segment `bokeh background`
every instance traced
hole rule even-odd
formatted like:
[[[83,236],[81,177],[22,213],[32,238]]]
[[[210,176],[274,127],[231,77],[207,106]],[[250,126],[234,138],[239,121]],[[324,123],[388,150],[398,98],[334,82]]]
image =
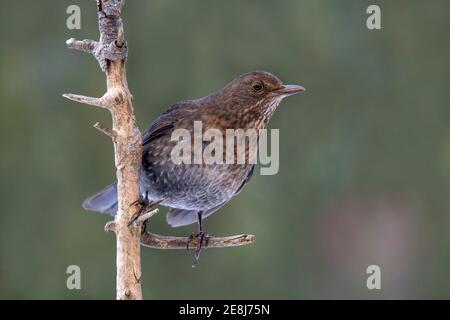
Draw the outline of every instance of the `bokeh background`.
[[[286,82],[305,85],[307,93],[285,100],[269,125],[280,130],[280,172],[274,176],[255,176],[245,190],[205,223],[208,233],[216,235],[254,233],[258,240],[252,246],[203,252],[199,267],[191,269],[191,257],[184,251],[161,251],[143,248],[143,290],[146,299],[245,298],[297,299],[326,298],[450,298],[450,138],[449,1],[339,1],[326,0],[304,1],[128,0],[123,13],[129,46],[128,77],[141,130],[168,106],[179,100],[200,97],[221,87],[237,75],[256,69],[270,70]],[[115,297],[115,237],[102,231],[108,216],[81,210],[82,199],[115,180],[111,141],[91,127],[97,121],[110,123],[109,113],[64,100],[60,94],[67,92],[98,96],[104,93],[105,79],[92,56],[65,49],[66,38],[98,38],[94,0],[27,1],[0,1],[0,154],[0,298],[110,299]],[[164,210],[151,220],[151,229],[163,234],[188,235],[196,226],[173,229],[165,224]],[[382,31],[369,31],[366,27],[367,5],[378,4],[382,10]],[[66,7],[77,3],[82,9],[82,30],[66,29]],[[66,289],[67,265],[79,265],[82,272],[82,290]],[[366,289],[366,267],[373,264],[381,266],[381,290]]]

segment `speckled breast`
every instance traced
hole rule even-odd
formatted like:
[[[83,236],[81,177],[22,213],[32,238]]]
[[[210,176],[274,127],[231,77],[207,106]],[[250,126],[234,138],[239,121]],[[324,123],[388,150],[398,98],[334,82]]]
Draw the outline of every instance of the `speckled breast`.
[[[253,166],[249,164],[176,164],[172,161],[171,152],[176,143],[165,136],[152,142],[143,156],[143,161],[141,177],[141,189],[142,193],[148,192],[148,197],[152,200],[164,199],[162,204],[171,207],[194,210],[204,210],[218,206],[231,199],[243,184]]]

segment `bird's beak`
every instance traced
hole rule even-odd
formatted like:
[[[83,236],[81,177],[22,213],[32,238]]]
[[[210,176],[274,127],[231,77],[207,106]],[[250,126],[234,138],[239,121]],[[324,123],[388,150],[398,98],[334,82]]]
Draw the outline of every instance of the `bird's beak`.
[[[279,89],[278,89],[275,91],[276,93],[284,96],[288,96],[292,95],[305,91],[305,88],[301,86],[297,85],[284,85]]]

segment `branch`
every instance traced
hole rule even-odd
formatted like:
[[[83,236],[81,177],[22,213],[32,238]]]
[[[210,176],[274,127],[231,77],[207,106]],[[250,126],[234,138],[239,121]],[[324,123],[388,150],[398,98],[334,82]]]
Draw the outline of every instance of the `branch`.
[[[95,49],[98,48],[98,43],[97,41],[89,40],[85,40],[79,41],[74,38],[71,38],[66,41],[66,43],[69,49],[73,49],[78,50],[95,55]]]
[[[188,245],[194,248],[198,245],[199,238],[190,239],[189,237],[179,237],[167,236],[159,235],[151,233],[144,233],[141,237],[141,244],[146,247],[157,249],[186,249]],[[209,236],[205,238],[206,242],[206,248],[218,248],[233,247],[251,244],[255,242],[255,235],[242,234],[242,235],[229,236],[225,237],[215,237]]]
[[[62,96],[70,100],[88,105],[109,109],[108,104],[105,96],[100,98],[97,98],[80,95],[68,93],[64,94]]]
[[[135,208],[130,206],[139,196],[139,181],[142,158],[142,136],[136,124],[132,103],[132,97],[127,84],[125,64],[127,56],[127,49],[121,16],[121,11],[124,0],[97,0],[98,21],[100,36],[99,41],[89,40],[78,41],[72,38],[66,41],[68,48],[78,50],[92,54],[99,63],[102,70],[106,73],[107,91],[101,98],[95,98],[72,94],[64,94],[64,97],[74,101],[110,110],[112,117],[113,128],[108,128],[98,123],[93,126],[113,139],[114,146],[118,196],[118,210],[114,222],[104,227],[115,231],[117,244],[116,258],[117,270],[116,284],[117,288],[116,299],[142,299],[141,284],[140,244],[141,227],[138,223],[128,226],[128,222],[133,215]]]
[[[188,247],[194,248],[198,245],[199,239],[198,237],[193,238],[185,237],[165,236],[147,232],[145,232],[141,237],[140,241],[142,246],[143,246],[155,249],[187,249]],[[242,234],[233,236],[219,237],[207,236],[205,240],[207,248],[221,248],[242,246],[254,243],[256,239],[254,235],[248,234]],[[106,224],[104,228],[106,232],[115,231],[116,226],[114,221],[111,221]],[[154,215],[158,210],[154,210],[147,213],[146,216],[139,217],[140,222],[142,222]]]
[[[112,129],[108,127],[107,127],[99,122],[96,122],[93,126],[93,127],[111,138],[113,142],[115,142],[117,138],[117,132]]]

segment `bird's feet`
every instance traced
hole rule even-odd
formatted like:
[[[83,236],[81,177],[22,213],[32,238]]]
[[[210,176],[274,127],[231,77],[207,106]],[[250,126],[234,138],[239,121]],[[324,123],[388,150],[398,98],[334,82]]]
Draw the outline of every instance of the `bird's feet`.
[[[191,243],[196,243],[196,247],[193,260],[193,264],[192,267],[195,267],[200,257],[200,255],[202,248],[207,248],[208,244],[208,240],[209,236],[206,232],[202,231],[198,231],[191,234],[189,237],[186,247],[189,253]]]
[[[151,212],[157,207],[160,202],[162,202],[162,199],[155,201],[150,201],[148,198],[148,191],[145,196],[140,196],[139,199],[134,202],[129,206],[132,206],[139,205],[139,209],[138,211],[134,213],[130,220],[129,219],[128,226],[129,226],[140,218],[144,218],[146,214]],[[142,221],[143,226],[143,230],[142,233],[144,233],[146,228],[147,220],[150,216],[146,219]]]

